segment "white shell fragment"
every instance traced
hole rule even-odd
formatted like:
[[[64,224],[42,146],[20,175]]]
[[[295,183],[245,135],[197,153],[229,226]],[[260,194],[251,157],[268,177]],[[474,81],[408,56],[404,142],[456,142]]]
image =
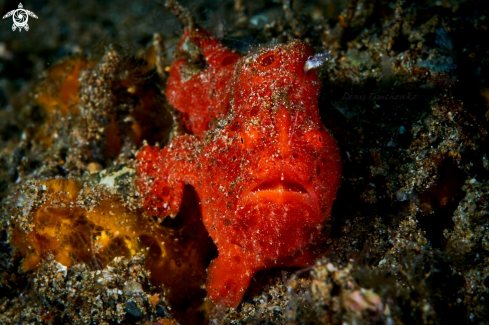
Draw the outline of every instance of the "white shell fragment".
[[[144,292],[142,288],[141,284],[135,281],[127,282],[123,289],[125,295],[132,295],[138,293],[142,293]]]
[[[62,274],[63,277],[66,277],[67,273],[67,267],[60,263],[56,261],[54,261],[54,263],[56,266],[57,272]]]
[[[326,54],[322,53],[318,53],[318,54],[313,55],[308,58],[304,66],[304,72],[306,72],[312,69],[318,68],[318,67],[322,66],[325,62],[329,60],[329,56]]]

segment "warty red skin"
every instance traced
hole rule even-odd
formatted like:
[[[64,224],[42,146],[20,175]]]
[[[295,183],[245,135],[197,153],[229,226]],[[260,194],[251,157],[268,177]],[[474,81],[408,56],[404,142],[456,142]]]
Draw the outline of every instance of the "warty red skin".
[[[330,214],[341,179],[341,159],[337,143],[321,123],[317,102],[321,85],[314,70],[304,71],[305,62],[313,53],[310,47],[301,41],[293,41],[253,53],[241,58],[215,40],[208,32],[198,31],[186,32],[180,46],[189,41],[201,48],[208,67],[190,77],[182,78],[181,71],[184,59],[177,60],[171,69],[167,91],[169,101],[179,110],[187,114],[187,124],[195,134],[176,137],[164,148],[144,146],[137,155],[138,187],[148,213],[161,217],[176,215],[180,208],[185,184],[193,186],[200,200],[200,209],[203,222],[218,249],[219,256],[209,264],[206,286],[209,298],[218,305],[233,307],[239,305],[253,275],[260,270],[275,267],[306,267],[312,264],[321,248],[323,227]],[[216,117],[222,118],[220,124],[210,129],[208,122]]]

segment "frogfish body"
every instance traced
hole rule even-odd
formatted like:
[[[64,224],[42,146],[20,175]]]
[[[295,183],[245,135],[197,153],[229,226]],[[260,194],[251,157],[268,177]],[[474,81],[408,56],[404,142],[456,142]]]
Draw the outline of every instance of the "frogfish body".
[[[199,198],[202,221],[218,249],[218,256],[209,265],[206,286],[209,299],[221,306],[235,307],[240,303],[252,276],[259,270],[275,267],[307,267],[314,262],[325,221],[329,218],[341,178],[341,160],[338,146],[332,136],[321,123],[317,103],[321,85],[314,70],[304,70],[306,62],[313,53],[310,47],[301,41],[291,41],[286,44],[263,49],[243,57],[226,48],[207,32],[196,29],[186,32],[178,47],[177,61],[171,67],[167,88],[167,98],[174,107],[183,113],[184,122],[192,135],[178,135],[164,148],[145,146],[137,154],[138,187],[147,212],[161,218],[176,215],[180,209],[185,185],[193,186]]]

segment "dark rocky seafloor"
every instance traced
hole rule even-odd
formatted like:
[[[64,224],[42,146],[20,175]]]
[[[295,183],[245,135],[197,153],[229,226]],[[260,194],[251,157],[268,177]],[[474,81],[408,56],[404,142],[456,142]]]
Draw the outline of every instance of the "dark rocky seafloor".
[[[193,324],[198,323],[243,324],[489,324],[489,146],[487,142],[489,115],[489,4],[485,1],[270,1],[258,2],[234,1],[180,2],[196,22],[240,53],[297,38],[308,42],[325,61],[319,70],[323,85],[319,105],[322,121],[339,143],[343,158],[343,180],[325,231],[330,233],[325,254],[309,269],[275,269],[258,272],[238,309],[209,310],[204,307],[205,290],[179,278],[191,274],[199,281],[205,280],[205,268],[214,256],[202,225],[182,216],[174,222],[152,222],[148,229],[160,229],[174,255],[161,269],[168,274],[156,280],[151,249],[136,252],[140,240],[127,235],[117,242],[109,231],[106,243],[98,238],[106,235],[103,218],[117,209],[135,225],[151,217],[141,213],[134,172],[135,153],[144,141],[163,146],[182,127],[178,117],[167,102],[163,92],[173,53],[184,27],[177,3],[166,7],[163,1],[35,1],[22,3],[40,18],[29,20],[30,31],[12,32],[10,18],[0,22],[0,324]],[[0,1],[2,15],[18,6],[16,1]],[[53,233],[48,226],[58,218],[69,225]],[[72,86],[63,88],[63,80],[72,76]],[[149,248],[156,239],[143,235]],[[56,262],[64,257],[71,266]],[[63,96],[74,91],[75,98]]]

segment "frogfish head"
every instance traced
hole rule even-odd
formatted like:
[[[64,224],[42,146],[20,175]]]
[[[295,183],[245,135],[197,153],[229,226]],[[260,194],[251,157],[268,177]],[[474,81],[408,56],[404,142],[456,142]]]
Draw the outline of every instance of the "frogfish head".
[[[281,256],[289,256],[311,242],[322,230],[325,220],[329,217],[341,177],[341,164],[338,146],[329,132],[325,129],[320,120],[317,103],[320,86],[315,70],[304,71],[306,60],[313,54],[309,46],[299,41],[293,41],[248,56],[239,61],[234,76],[233,106],[229,122],[221,131],[228,144],[222,161],[227,161],[227,186],[230,190],[228,206],[232,215],[220,231],[229,232],[228,240],[243,247],[243,250],[251,250],[268,258],[275,259]]]

